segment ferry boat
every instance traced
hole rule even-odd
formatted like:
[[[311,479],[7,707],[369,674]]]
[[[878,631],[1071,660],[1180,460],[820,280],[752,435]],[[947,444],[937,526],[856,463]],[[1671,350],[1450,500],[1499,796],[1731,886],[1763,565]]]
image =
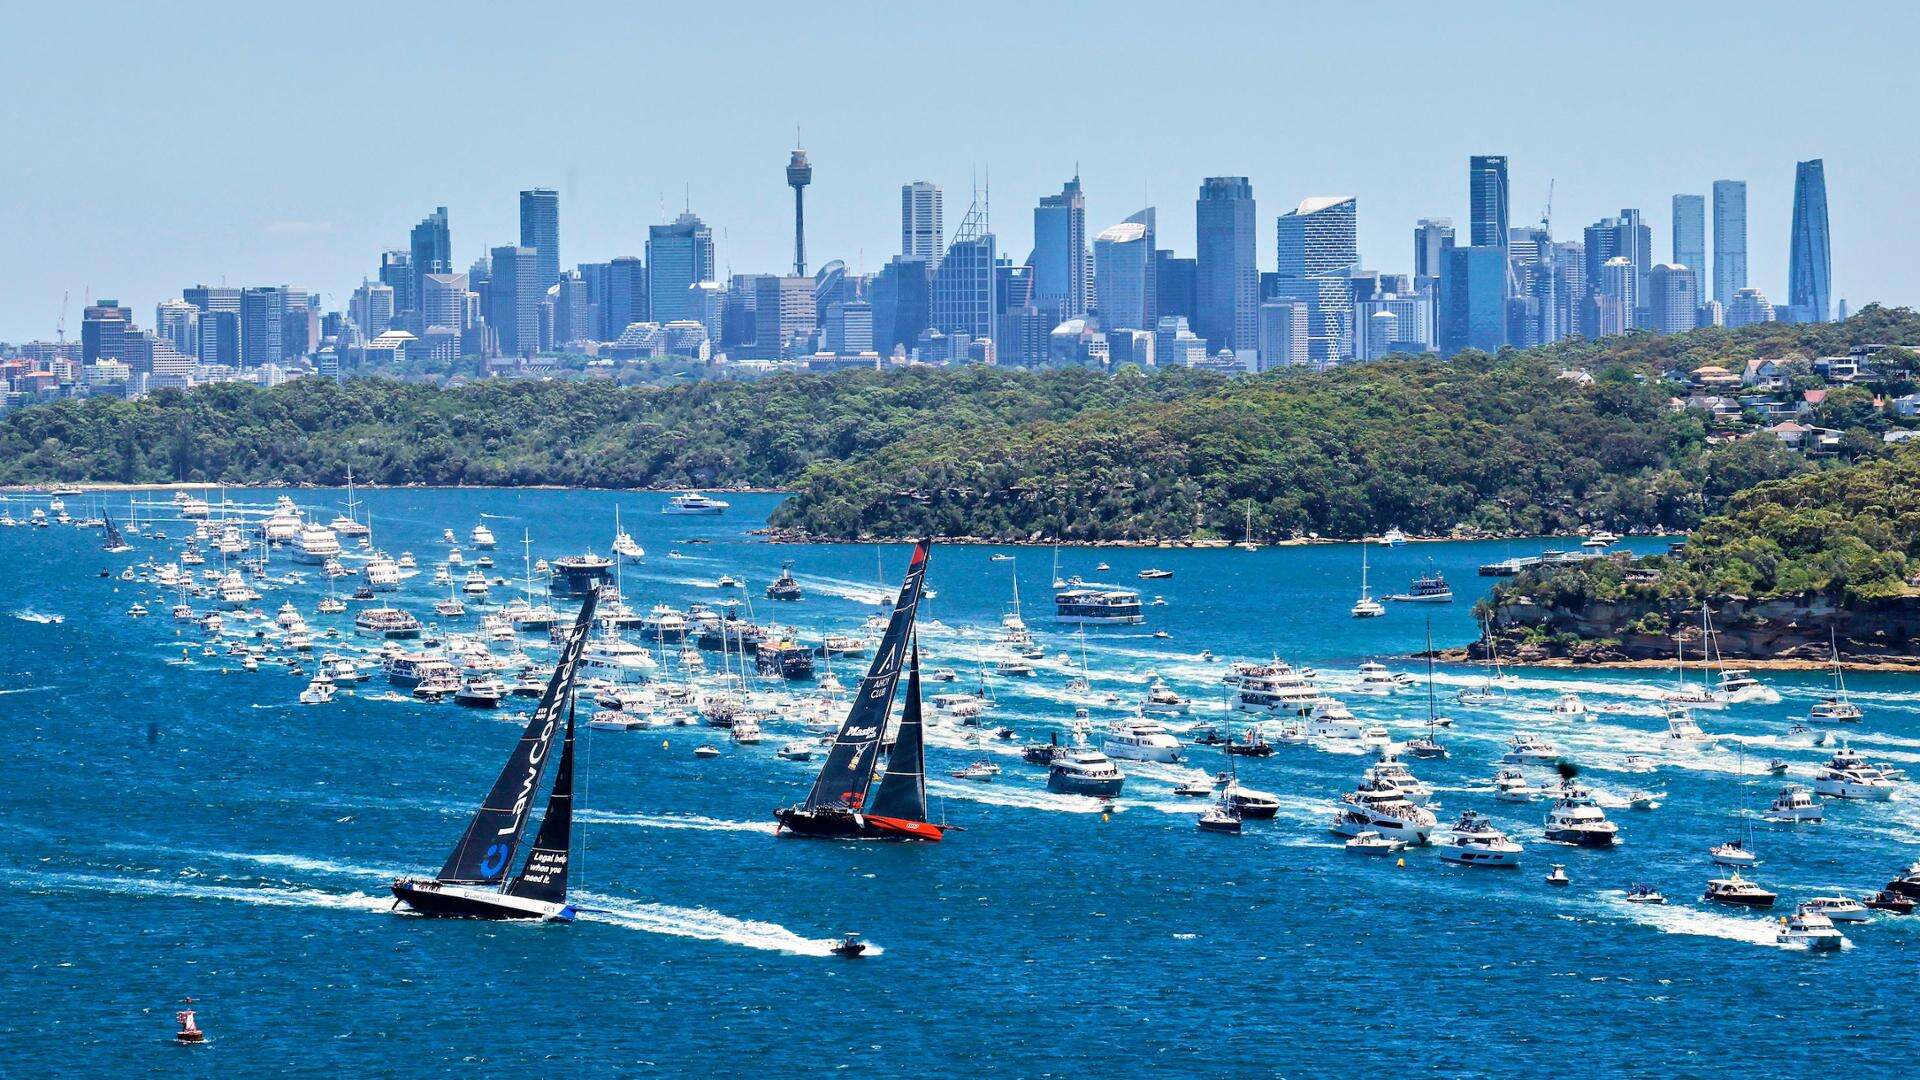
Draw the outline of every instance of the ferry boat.
[[[690,491],[673,497],[663,507],[661,513],[668,515],[703,515],[710,516],[723,514],[731,506],[727,502],[710,497],[702,493]]]
[[[784,601],[800,601],[803,597],[803,590],[792,574],[792,561],[783,562],[781,574],[765,589],[765,595],[770,599]]]
[[[1395,784],[1364,778],[1352,793],[1343,796],[1331,828],[1334,833],[1355,838],[1366,832],[1373,832],[1382,837],[1416,845],[1425,845],[1438,822],[1432,812],[1416,805]]]
[[[1055,621],[1062,624],[1089,626],[1116,625],[1138,625],[1145,621],[1139,593],[1131,590],[1103,587],[1082,587],[1064,588],[1055,594]]]
[[[355,618],[356,629],[362,632],[374,634],[389,640],[417,639],[422,635],[422,624],[411,614],[401,609],[382,607],[362,609]]]
[[[1309,680],[1287,663],[1276,659],[1268,664],[1244,669],[1237,672],[1238,687],[1232,706],[1236,711],[1259,714],[1276,713],[1307,716],[1322,702],[1322,696]]]
[[[1411,584],[1407,592],[1388,596],[1389,600],[1397,602],[1434,603],[1451,603],[1454,597],[1451,589],[1441,573],[1436,570],[1432,573],[1418,577]]]
[[[307,523],[300,526],[293,538],[294,548],[293,558],[299,562],[323,566],[329,559],[335,559],[342,552],[337,533],[332,528],[314,523]]]
[[[1524,849],[1522,845],[1514,841],[1481,815],[1468,811],[1452,826],[1451,833],[1440,846],[1439,852],[1441,859],[1463,865],[1495,867],[1519,867]]]

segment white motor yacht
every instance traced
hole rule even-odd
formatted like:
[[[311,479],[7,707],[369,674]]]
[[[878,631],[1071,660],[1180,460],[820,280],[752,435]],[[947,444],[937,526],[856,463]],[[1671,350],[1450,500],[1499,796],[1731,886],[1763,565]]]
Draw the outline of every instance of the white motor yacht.
[[[299,703],[309,705],[324,704],[331,701],[335,693],[333,681],[324,672],[315,675],[299,695]]]
[[[1398,786],[1388,782],[1363,779],[1354,791],[1342,797],[1331,830],[1338,834],[1356,838],[1364,831],[1373,831],[1384,837],[1418,845],[1426,843],[1438,822],[1432,812],[1414,804]]]
[[[1358,676],[1356,692],[1373,695],[1390,695],[1402,686],[1401,680],[1384,665],[1374,661],[1369,661],[1361,664],[1357,670]]]
[[[493,549],[496,545],[496,538],[487,525],[483,522],[475,525],[470,532],[469,543],[478,549]]]
[[[1540,789],[1534,787],[1520,769],[1513,767],[1503,767],[1497,771],[1494,779],[1496,799],[1508,802],[1529,802],[1542,793]]]
[[[1560,790],[1560,797],[1556,800],[1545,821],[1545,838],[1550,841],[1584,847],[1612,847],[1618,842],[1618,827],[1606,818],[1604,812],[1584,789],[1567,782]]]
[[[1713,743],[1713,738],[1704,733],[1695,719],[1691,710],[1683,706],[1669,705],[1666,710],[1667,731],[1666,744],[1675,749],[1686,750],[1699,750]]]
[[[1872,910],[1858,900],[1844,896],[1816,896],[1804,901],[1801,906],[1802,910],[1812,910],[1824,915],[1834,923],[1865,923],[1872,919]]]
[[[1767,821],[1790,823],[1820,823],[1823,819],[1824,811],[1823,804],[1816,800],[1806,787],[1797,784],[1784,787],[1762,815]]]
[[[1306,727],[1307,735],[1313,738],[1332,740],[1358,740],[1367,734],[1368,727],[1356,718],[1343,702],[1333,698],[1322,698],[1314,706]]]
[[[1893,798],[1900,774],[1881,766],[1868,762],[1844,744],[1816,773],[1813,785],[1814,793],[1829,797],[1870,801],[1887,801]]]
[[[1501,759],[1501,763],[1515,765],[1539,765],[1550,764],[1559,759],[1559,752],[1551,742],[1535,734],[1522,731],[1514,734],[1507,742],[1508,749]]]
[[[1321,699],[1321,694],[1304,675],[1283,661],[1276,660],[1268,664],[1252,666],[1235,672],[1239,689],[1234,699],[1233,709],[1247,713],[1305,715],[1313,711]]]
[[[1812,951],[1833,951],[1845,947],[1848,939],[1836,928],[1830,916],[1803,903],[1793,915],[1783,918],[1775,941],[1780,944],[1807,948]]]
[[[620,682],[635,682],[644,680],[658,665],[646,649],[610,633],[596,635],[589,640],[581,654],[580,665],[582,672],[589,676]]]
[[[315,523],[306,523],[299,527],[293,538],[294,548],[293,556],[296,561],[322,566],[330,559],[336,558],[342,552],[337,533],[331,528]]]
[[[1144,718],[1132,718],[1115,722],[1105,737],[1102,748],[1109,757],[1117,759],[1173,763],[1181,760],[1182,743],[1157,721]]]
[[[1049,764],[1047,788],[1057,793],[1072,794],[1112,798],[1121,793],[1126,777],[1105,753],[1087,746],[1077,733],[1074,746],[1059,748]]]
[[[1368,855],[1392,855],[1403,851],[1408,844],[1403,840],[1387,838],[1372,830],[1363,830],[1345,842],[1344,848],[1350,853]]]
[[[1364,777],[1377,782],[1390,783],[1399,788],[1416,805],[1427,806],[1431,801],[1433,793],[1431,786],[1418,779],[1404,763],[1388,754],[1364,772]]]
[[[1146,691],[1140,707],[1143,713],[1158,715],[1186,715],[1191,707],[1191,701],[1174,691],[1156,678]]]
[[[1465,865],[1496,867],[1519,867],[1524,848],[1482,816],[1469,811],[1459,818],[1444,841],[1440,845],[1439,852],[1441,859]]]
[[[1576,694],[1569,692],[1558,696],[1550,709],[1551,714],[1558,720],[1585,720],[1590,718],[1583,700]]]

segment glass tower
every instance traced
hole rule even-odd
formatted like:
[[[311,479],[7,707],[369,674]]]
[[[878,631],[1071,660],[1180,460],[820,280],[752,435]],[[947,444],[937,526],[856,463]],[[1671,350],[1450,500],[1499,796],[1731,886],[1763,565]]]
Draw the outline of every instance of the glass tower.
[[[1814,159],[1797,164],[1792,218],[1789,278],[1789,308],[1795,322],[1826,322],[1831,310],[1829,226],[1823,160]]]

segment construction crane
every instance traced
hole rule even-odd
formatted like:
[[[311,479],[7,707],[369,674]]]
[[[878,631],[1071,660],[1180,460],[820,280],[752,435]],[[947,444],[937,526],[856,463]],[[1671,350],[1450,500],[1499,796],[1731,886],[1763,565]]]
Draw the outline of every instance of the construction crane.
[[[1551,237],[1550,219],[1555,183],[1555,179],[1550,177],[1549,190],[1541,220],[1541,226],[1544,234]]]
[[[70,300],[70,290],[63,290],[62,304],[59,319],[57,325],[57,340],[60,345],[65,345],[64,331]]]

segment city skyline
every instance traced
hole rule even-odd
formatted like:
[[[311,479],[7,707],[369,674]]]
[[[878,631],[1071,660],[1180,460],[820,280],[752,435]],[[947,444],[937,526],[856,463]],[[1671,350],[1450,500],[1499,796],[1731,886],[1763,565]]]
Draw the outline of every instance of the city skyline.
[[[519,238],[517,192],[546,186],[560,192],[560,267],[642,253],[647,229],[689,206],[713,229],[719,273],[778,273],[792,263],[792,193],[778,173],[799,120],[815,173],[807,194],[808,262],[839,260],[874,273],[898,250],[900,186],[927,179],[947,192],[949,242],[974,181],[992,181],[997,252],[1020,262],[1034,244],[1026,221],[1039,197],[1081,174],[1089,238],[1147,205],[1159,209],[1158,245],[1191,257],[1196,248],[1187,204],[1204,176],[1247,175],[1255,193],[1256,268],[1273,270],[1276,211],[1321,194],[1356,196],[1361,266],[1399,274],[1413,271],[1406,238],[1420,217],[1451,217],[1465,237],[1471,219],[1465,159],[1483,153],[1507,158],[1511,225],[1537,221],[1552,181],[1556,239],[1630,206],[1655,225],[1655,251],[1666,254],[1669,200],[1731,177],[1748,182],[1748,283],[1785,301],[1794,162],[1822,157],[1828,163],[1834,300],[1908,302],[1920,291],[1920,272],[1901,257],[1913,227],[1893,210],[1905,147],[1884,148],[1844,112],[1840,92],[1813,83],[1753,114],[1639,132],[1620,155],[1596,154],[1582,125],[1601,122],[1595,102],[1568,87],[1500,108],[1466,106],[1488,80],[1438,88],[1422,102],[1449,122],[1414,126],[1385,153],[1354,124],[1316,134],[1313,154],[1301,154],[1271,103],[1321,101],[1312,75],[1352,61],[1362,31],[1382,68],[1466,40],[1466,28],[1432,13],[1391,28],[1339,13],[1313,12],[1301,27],[1329,56],[1286,55],[1305,64],[1281,81],[1233,69],[1142,99],[1126,127],[1097,111],[1067,131],[948,96],[937,80],[877,104],[736,108],[768,78],[743,69],[674,116],[648,119],[633,150],[579,137],[607,123],[592,94],[537,95],[487,116],[488,139],[465,140],[373,170],[311,154],[327,118],[386,94],[425,95],[426,81],[325,51],[318,36],[261,46],[266,29],[213,23],[171,27],[158,12],[107,5],[125,32],[102,44],[124,79],[166,74],[174,91],[150,101],[63,77],[31,56],[18,69],[25,114],[5,176],[18,210],[9,230],[35,258],[0,271],[0,340],[51,337],[66,293],[69,337],[87,298],[113,297],[142,314],[189,283],[291,283],[340,308],[382,250],[407,249],[410,229],[436,206],[450,207],[453,270]],[[436,71],[441,80],[477,77],[514,42],[505,21],[479,16],[448,27],[408,12],[388,12],[388,25],[434,32],[461,58]],[[1494,45],[1571,43],[1616,15],[1552,14],[1494,5],[1485,12]],[[526,43],[527,84],[590,89],[608,85],[608,45],[575,41],[570,51]],[[808,25],[771,10],[765,39],[740,43],[749,59],[808,48],[826,69],[849,57],[832,33],[852,16],[828,13]],[[1238,20],[1246,32],[1230,56],[1282,39],[1280,21],[1247,7],[1167,25],[1159,46],[1177,53]],[[1782,18],[1748,19],[1743,43],[1772,38],[1812,66],[1860,62],[1861,40],[1814,30],[1787,39]],[[261,152],[245,159],[161,152],[201,124],[240,125]],[[683,11],[651,18],[591,5],[558,19],[719,35],[717,19]],[[388,103],[366,118],[350,156],[410,143],[409,110]],[[1712,19],[1649,7],[1632,10],[1651,35],[1708,40]],[[1681,90],[1702,95],[1744,75],[1743,60],[1714,55],[1691,67]],[[190,33],[196,48],[227,45],[218,79],[156,58]],[[119,167],[129,154],[162,157],[168,166],[130,186],[102,155],[111,131]],[[888,14],[868,17],[883,40],[927,41],[935,31]],[[74,15],[33,11],[24,20],[53,41],[81,32]],[[996,61],[953,60],[992,71],[1039,61],[1038,50],[1011,40]],[[251,102],[275,59],[296,73],[278,100]],[[1384,87],[1341,96],[1357,120],[1399,94]],[[1608,103],[1629,110],[1672,92],[1633,84]],[[1063,73],[1039,70],[1034,95],[1073,93]],[[937,125],[899,121],[936,104],[954,114]],[[1650,56],[1621,61],[1628,76],[1658,69]],[[1844,101],[1872,93],[1872,64],[1865,85],[1849,83]],[[1185,119],[1206,105],[1219,113],[1200,123]]]

